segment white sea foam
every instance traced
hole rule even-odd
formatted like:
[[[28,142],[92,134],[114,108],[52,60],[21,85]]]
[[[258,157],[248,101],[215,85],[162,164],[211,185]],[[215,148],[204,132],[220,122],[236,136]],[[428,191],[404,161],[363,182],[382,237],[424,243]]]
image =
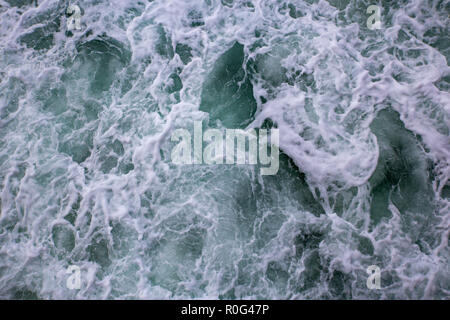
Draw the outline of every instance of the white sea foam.
[[[406,1],[382,8],[382,29],[366,30],[368,2],[352,1],[341,12],[328,1],[120,1],[77,1],[82,11],[82,30],[66,34],[65,6],[59,1],[39,1],[39,6],[25,5],[18,7],[3,0],[0,9],[0,178],[1,196],[0,227],[0,298],[271,298],[449,298],[450,280],[448,243],[450,224],[448,189],[450,149],[449,126],[450,99],[448,80],[448,49],[438,43],[447,41],[448,17],[440,2]],[[243,67],[252,84],[258,112],[248,128],[258,128],[269,118],[280,129],[280,148],[305,176],[304,180],[288,163],[275,177],[261,178],[255,168],[235,166],[174,166],[170,161],[170,134],[178,128],[190,128],[195,121],[207,120],[209,114],[199,111],[203,85],[218,58],[237,41],[245,46]],[[422,207],[399,209],[394,195],[402,190],[393,188],[386,202],[386,217],[374,224],[371,207],[376,170],[383,153],[390,150],[384,139],[414,139],[396,127],[385,137],[377,137],[370,125],[383,108],[396,111],[407,130],[420,137],[420,152],[411,146],[412,175],[424,186],[429,182],[433,199]],[[382,290],[366,289],[366,267],[377,264],[382,270]],[[80,267],[83,282],[79,291],[66,288],[67,268],[72,264]],[[190,46],[190,58],[186,58],[176,49],[179,44]],[[423,191],[414,194],[424,199],[429,196]],[[178,77],[183,87],[174,90]]]

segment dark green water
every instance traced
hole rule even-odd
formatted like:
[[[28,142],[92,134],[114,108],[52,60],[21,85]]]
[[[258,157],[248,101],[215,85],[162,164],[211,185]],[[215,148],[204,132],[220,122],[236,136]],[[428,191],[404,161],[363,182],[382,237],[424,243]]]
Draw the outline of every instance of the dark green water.
[[[155,1],[77,1],[81,11],[81,30],[67,30],[67,1],[0,1],[0,236],[0,299],[44,299],[448,299],[450,290],[449,211],[450,192],[449,77],[448,3],[444,1],[381,1],[381,29],[371,30],[367,27],[369,1],[217,1]],[[180,127],[192,132],[195,121],[202,121],[204,129],[279,128],[279,169],[275,175],[260,175],[260,165],[176,165],[171,158],[171,134]],[[368,267],[374,265],[381,269],[381,289],[367,288]],[[79,267],[81,284],[77,290],[67,286],[69,266]]]

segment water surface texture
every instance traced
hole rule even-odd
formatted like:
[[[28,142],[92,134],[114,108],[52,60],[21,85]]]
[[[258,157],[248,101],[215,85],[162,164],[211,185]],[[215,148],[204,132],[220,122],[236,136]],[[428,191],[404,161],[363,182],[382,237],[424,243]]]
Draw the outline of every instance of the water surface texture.
[[[0,299],[450,299],[450,92],[450,2],[437,0],[385,1],[341,0],[129,0],[44,1],[0,0]],[[195,121],[202,121],[205,129],[279,128],[280,138],[280,165],[277,175],[260,175],[259,165],[175,165],[171,160],[171,134],[180,127],[191,131]],[[67,30],[67,8],[71,3],[81,7],[81,30]],[[367,288],[368,267],[374,265],[381,269],[381,289]],[[368,29],[369,5],[380,6],[381,28]],[[67,286],[69,266],[79,267],[81,279],[79,290]]]

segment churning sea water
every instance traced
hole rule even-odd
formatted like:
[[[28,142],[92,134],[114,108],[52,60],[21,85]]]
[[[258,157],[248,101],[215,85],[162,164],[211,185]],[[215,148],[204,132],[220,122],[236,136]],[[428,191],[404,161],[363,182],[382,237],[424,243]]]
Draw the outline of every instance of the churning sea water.
[[[450,299],[450,163],[450,76],[449,1],[433,0],[390,1],[336,0],[117,0],[55,1],[0,0],[0,298],[43,299]],[[279,132],[279,169],[275,175],[261,175],[259,165],[178,165],[171,162],[172,133],[179,128],[189,130],[200,120],[205,128],[222,129],[278,128]],[[80,8],[80,27],[70,28],[68,8],[72,4]],[[373,288],[368,281],[370,265],[379,268],[380,286]],[[371,4],[379,8],[380,23],[367,10]],[[80,283],[68,281],[76,274]]]

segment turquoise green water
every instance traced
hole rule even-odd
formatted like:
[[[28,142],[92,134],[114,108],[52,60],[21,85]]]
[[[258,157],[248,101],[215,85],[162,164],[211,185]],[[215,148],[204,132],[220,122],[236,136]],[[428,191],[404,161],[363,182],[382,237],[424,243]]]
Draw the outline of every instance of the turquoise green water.
[[[82,13],[80,30],[67,31],[66,1],[0,1],[0,264],[0,298],[41,299],[449,299],[450,288],[449,249],[450,222],[449,53],[448,27],[450,10],[448,1],[381,1],[381,29],[371,30],[367,27],[369,1],[231,1],[154,1],[77,1]],[[274,175],[260,175],[260,165],[175,165],[171,160],[171,134],[180,127],[191,131],[195,121],[202,121],[205,129],[278,128],[280,133],[279,171]],[[368,289],[366,269],[373,264],[381,269],[381,289]],[[67,285],[69,266],[80,267],[80,288],[71,290]]]

